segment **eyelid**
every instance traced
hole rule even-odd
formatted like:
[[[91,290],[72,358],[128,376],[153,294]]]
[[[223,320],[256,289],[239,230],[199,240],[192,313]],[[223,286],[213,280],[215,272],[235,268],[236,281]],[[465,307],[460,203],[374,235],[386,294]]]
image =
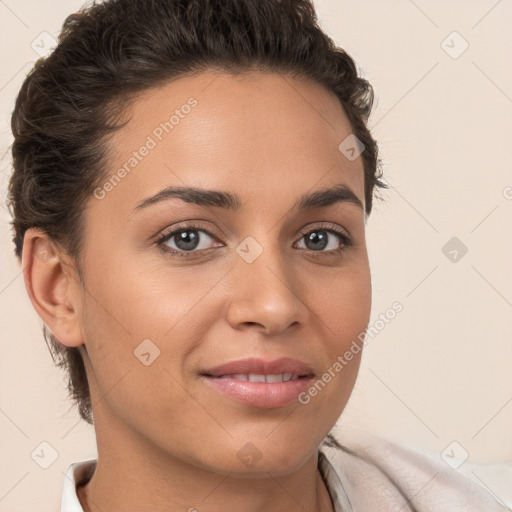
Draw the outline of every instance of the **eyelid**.
[[[303,236],[304,236],[312,231],[317,230],[321,230],[332,231],[345,237],[348,243],[353,243],[353,238],[349,231],[345,228],[343,228],[338,225],[331,222],[323,221],[325,222],[320,221],[311,225],[309,225],[298,232]]]
[[[180,231],[190,230],[194,230],[206,232],[209,236],[218,240],[220,236],[213,232],[215,231],[210,225],[199,220],[188,220],[190,221],[185,221],[164,229],[157,233],[152,239],[157,242],[171,235],[175,234]]]

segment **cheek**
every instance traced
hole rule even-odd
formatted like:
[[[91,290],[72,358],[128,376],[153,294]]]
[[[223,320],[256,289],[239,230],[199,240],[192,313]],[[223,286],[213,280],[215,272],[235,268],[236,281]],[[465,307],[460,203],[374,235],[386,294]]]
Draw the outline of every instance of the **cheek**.
[[[340,269],[340,273],[327,279],[309,278],[305,296],[309,298],[308,305],[314,313],[312,323],[322,332],[321,345],[317,347],[317,354],[324,354],[322,372],[299,400],[310,412],[313,417],[322,418],[329,424],[337,421],[350,397],[357,377],[362,354],[364,337],[371,313],[371,279],[369,266],[365,264],[363,259],[360,264]]]
[[[323,367],[324,373],[318,377],[320,381],[311,394],[320,398],[319,403],[324,400],[329,403],[328,409],[332,410],[332,417],[336,419],[342,411],[350,395],[356,380],[362,355],[365,332],[370,318],[371,308],[371,281],[369,267],[362,265],[336,280],[332,280],[328,287],[324,287],[325,293],[316,296],[315,311],[319,316],[324,334],[323,340],[324,344],[321,348],[325,353],[327,357]]]
[[[132,349],[145,338],[158,339],[171,330],[187,313],[195,302],[213,285],[203,281],[201,285],[182,278],[187,269],[180,269],[176,272],[170,272],[168,268],[154,269],[143,264],[135,257],[127,258],[120,254],[113,254],[102,264],[96,261],[90,263],[86,299],[90,313],[88,318],[110,338],[120,340],[130,337]]]
[[[158,333],[161,329],[157,326],[165,321],[166,329],[170,329],[169,318],[157,308],[154,302],[147,302],[139,294],[127,291],[120,300],[109,300],[109,294],[97,294],[104,302],[92,298],[87,301],[84,319],[84,333],[90,365],[88,369],[89,381],[92,396],[96,398],[95,415],[105,421],[114,416],[125,423],[130,424],[142,431],[148,418],[157,419],[167,425],[176,425],[180,423],[180,419],[192,406],[190,396],[184,391],[179,366],[186,349],[172,330],[164,341]],[[176,417],[175,410],[181,411],[180,416]]]
[[[138,408],[143,408],[145,403],[144,396],[165,396],[180,406],[187,396],[176,382],[182,380],[181,366],[188,353],[200,344],[205,327],[219,318],[212,313],[211,297],[205,297],[214,286],[218,276],[193,277],[183,267],[172,273],[168,268],[156,269],[138,264],[136,258],[125,260],[119,255],[113,255],[103,264],[96,260],[89,260],[87,290],[84,296],[83,316],[81,320],[88,354],[94,368],[94,385],[101,396],[115,388],[124,389],[132,404],[139,402]],[[122,412],[121,403],[128,404],[120,394],[112,404]]]
[[[334,340],[329,345],[341,350],[354,339],[358,338],[367,326],[370,318],[372,298],[371,279],[368,265],[360,265],[353,268],[342,269],[339,275],[324,283],[323,292],[313,295],[312,304],[325,325],[328,336],[327,339]]]

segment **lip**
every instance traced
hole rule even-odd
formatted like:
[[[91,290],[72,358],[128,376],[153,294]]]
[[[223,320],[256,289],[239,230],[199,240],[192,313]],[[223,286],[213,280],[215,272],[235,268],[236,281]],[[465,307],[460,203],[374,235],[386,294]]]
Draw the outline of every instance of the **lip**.
[[[233,361],[199,372],[204,376],[214,376],[255,373],[256,374],[274,374],[289,373],[296,374],[300,376],[313,376],[314,374],[312,367],[306,363],[292,358],[284,357],[273,360],[266,360],[254,357]]]
[[[213,377],[203,375],[201,377],[205,383],[217,391],[240,403],[254,407],[265,409],[275,408],[284,406],[294,402],[298,403],[298,395],[306,390],[310,387],[313,380],[313,376],[304,376],[297,379],[284,382],[278,382],[266,383],[237,380],[229,377],[225,378]]]
[[[298,395],[310,386],[314,377],[314,373],[310,365],[298,360],[285,357],[270,361],[257,358],[251,358],[229,362],[201,372],[200,376],[204,382],[218,392],[240,403],[254,407],[265,409],[281,407],[297,401]],[[236,374],[250,374],[274,374],[291,373],[297,375],[297,379],[280,382],[253,382],[234,379],[228,376]]]

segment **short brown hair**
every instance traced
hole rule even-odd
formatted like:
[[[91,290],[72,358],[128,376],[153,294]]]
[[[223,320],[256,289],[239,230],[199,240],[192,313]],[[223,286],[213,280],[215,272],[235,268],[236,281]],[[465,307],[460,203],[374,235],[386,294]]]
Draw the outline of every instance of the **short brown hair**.
[[[374,187],[384,187],[377,145],[366,125],[375,99],[370,83],[360,76],[351,57],[320,29],[311,0],[107,0],[101,4],[95,3],[67,17],[55,49],[48,57],[39,59],[23,83],[15,104],[11,122],[14,139],[12,147],[13,172],[9,185],[8,203],[13,219],[15,254],[21,259],[25,231],[32,226],[40,228],[76,260],[79,276],[83,280],[80,263],[84,206],[94,190],[107,174],[105,141],[108,134],[120,127],[119,120],[128,101],[136,94],[187,74],[215,69],[234,74],[252,70],[284,73],[312,80],[336,94],[346,113],[354,133],[365,146],[363,153],[366,213],[371,213]],[[83,360],[79,348],[63,346],[44,325],[43,333],[54,362],[69,373],[68,390],[84,420],[93,424],[90,393]]]

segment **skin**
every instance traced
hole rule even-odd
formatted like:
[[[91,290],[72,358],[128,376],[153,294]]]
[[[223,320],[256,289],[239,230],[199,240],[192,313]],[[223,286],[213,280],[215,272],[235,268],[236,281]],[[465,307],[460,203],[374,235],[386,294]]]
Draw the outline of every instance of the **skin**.
[[[364,205],[363,159],[347,160],[337,147],[352,131],[338,98],[318,84],[284,75],[255,72],[238,77],[211,71],[187,77],[142,93],[126,112],[131,121],[110,140],[112,173],[120,167],[155,128],[192,96],[199,102],[116,187],[100,200],[90,197],[85,214],[83,266],[86,283],[79,283],[75,263],[39,229],[27,230],[23,255],[24,278],[31,301],[44,322],[64,345],[81,347],[90,384],[98,450],[98,466],[89,484],[79,489],[84,511],[182,511],[217,512],[228,509],[249,512],[278,511],[333,511],[333,506],[317,467],[318,447],[339,418],[351,394],[360,364],[361,352],[306,405],[297,402],[270,410],[240,404],[205,385],[198,372],[229,361],[252,356],[270,359],[287,356],[310,363],[319,378],[367,327],[371,308],[371,283],[365,235],[365,209],[349,201],[301,212],[292,208],[301,195],[344,183]],[[242,207],[239,212],[195,205],[173,198],[133,212],[137,203],[171,185],[228,191],[241,197]],[[200,242],[189,259],[162,252],[153,237],[185,221],[201,221]],[[354,243],[337,255],[327,255],[342,244],[333,232],[326,248],[308,248],[303,232],[321,231],[331,224],[349,233]],[[133,355],[143,339],[151,339],[161,354],[147,367]],[[264,250],[251,264],[238,255],[235,249],[250,235]],[[236,454],[250,441],[262,456],[252,468],[244,464]],[[182,249],[176,237],[165,242],[170,249]]]

